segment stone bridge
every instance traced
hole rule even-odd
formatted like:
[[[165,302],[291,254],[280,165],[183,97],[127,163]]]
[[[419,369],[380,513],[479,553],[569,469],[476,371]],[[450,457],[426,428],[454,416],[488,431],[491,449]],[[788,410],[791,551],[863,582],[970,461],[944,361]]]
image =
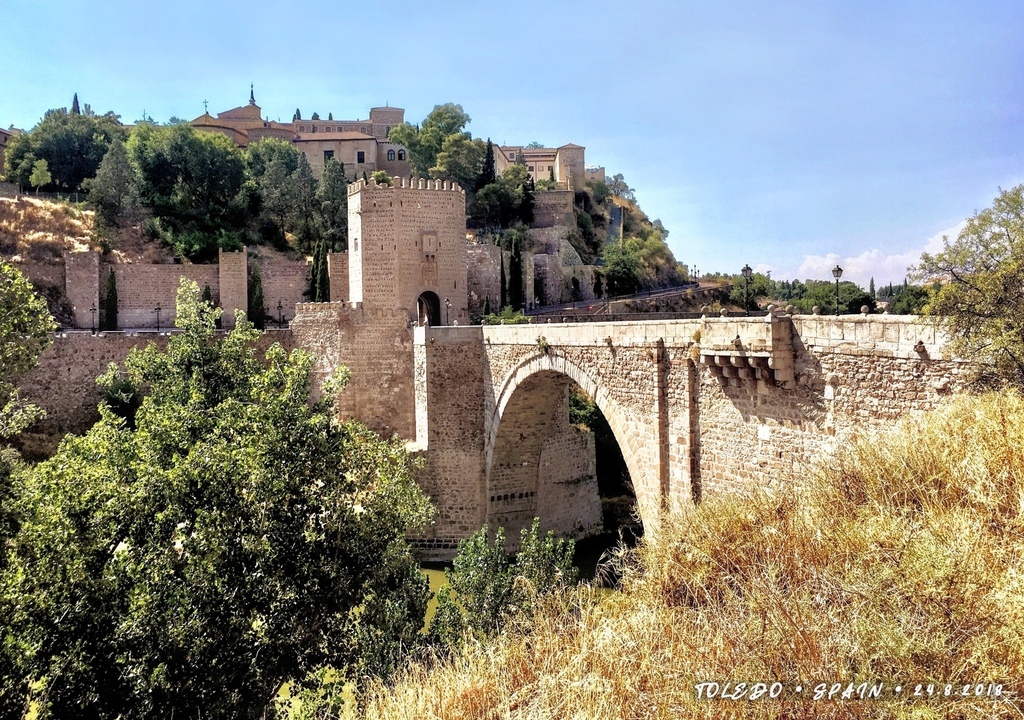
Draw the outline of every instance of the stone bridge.
[[[686,506],[705,496],[753,484],[784,482],[806,475],[839,441],[869,428],[886,428],[908,411],[930,408],[959,385],[963,366],[944,355],[944,339],[934,327],[915,318],[884,316],[776,316],[644,322],[416,328],[413,340],[416,444],[427,462],[422,483],[435,500],[440,514],[431,534],[420,542],[430,557],[449,557],[457,542],[483,525],[504,526],[512,538],[537,515],[545,527],[580,537],[600,529],[601,514],[594,469],[593,437],[568,424],[568,389],[575,384],[595,400],[613,430],[635,486],[640,515],[647,528],[655,528],[662,508]]]

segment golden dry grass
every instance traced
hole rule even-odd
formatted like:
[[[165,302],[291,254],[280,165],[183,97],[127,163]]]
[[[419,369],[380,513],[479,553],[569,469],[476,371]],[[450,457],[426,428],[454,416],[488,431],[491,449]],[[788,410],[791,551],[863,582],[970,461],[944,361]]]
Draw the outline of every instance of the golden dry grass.
[[[667,518],[661,532],[626,560],[623,591],[599,601],[588,587],[551,603],[528,632],[511,631],[490,644],[471,646],[460,657],[428,667],[415,665],[392,685],[371,686],[361,717],[394,720],[501,718],[547,719],[737,717],[774,718],[902,717],[907,718],[1022,717],[1018,697],[1024,681],[1024,402],[1014,393],[960,398],[933,414],[908,420],[883,436],[858,441],[832,460],[804,490],[707,499],[697,510]],[[696,682],[781,682],[785,688],[779,700],[698,700]],[[807,699],[818,683],[883,683],[882,699],[835,701]],[[925,693],[930,682],[941,696],[948,682],[960,693],[965,683],[1002,683],[1003,699],[912,698],[918,683]]]
[[[22,196],[17,199],[0,198],[0,252],[8,256],[15,256],[25,262],[34,261],[61,260],[65,250],[71,251],[88,249],[94,243],[93,234],[94,213],[82,210],[70,204],[53,202]]]

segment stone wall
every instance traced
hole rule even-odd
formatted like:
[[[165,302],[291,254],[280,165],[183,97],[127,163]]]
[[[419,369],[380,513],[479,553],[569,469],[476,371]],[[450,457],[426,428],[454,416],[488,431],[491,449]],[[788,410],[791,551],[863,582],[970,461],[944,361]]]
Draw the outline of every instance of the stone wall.
[[[469,293],[468,304],[469,312],[471,317],[482,315],[485,300],[489,297],[491,312],[498,312],[500,303],[500,270],[499,259],[502,255],[499,246],[489,244],[467,244],[467,285]]]
[[[264,297],[264,303],[269,319],[277,320],[279,312],[285,322],[294,317],[295,305],[308,299],[304,295],[307,289],[309,281],[310,264],[306,261],[277,256],[259,256],[254,260],[260,268]],[[282,308],[278,310],[279,303]]]
[[[348,283],[349,279],[348,253],[342,253],[328,253],[328,267],[330,300],[336,302],[344,302],[350,300]]]
[[[574,193],[569,190],[557,190],[555,191],[539,191],[535,193],[534,221],[530,227],[537,228],[546,228],[556,226],[575,226],[575,221],[573,215]]]
[[[218,254],[220,306],[224,311],[222,318],[222,324],[224,328],[233,328],[235,323],[235,310],[248,311],[248,271],[247,254],[245,250],[238,252],[226,252],[219,249]]]
[[[92,328],[98,317],[94,317],[91,308],[99,309],[99,258],[96,252],[65,253],[65,272],[66,276],[65,295],[72,306],[75,326],[81,328]]]
[[[413,372],[412,327],[405,310],[370,310],[359,304],[332,302],[298,304],[291,327],[296,345],[311,351],[317,356],[313,377],[318,385],[343,365],[351,369],[352,381],[338,398],[339,416],[356,418],[386,437],[395,434],[410,440],[416,436]]]
[[[166,346],[169,334],[150,332],[135,333],[113,332],[93,334],[89,332],[68,332],[57,334],[52,345],[40,356],[38,367],[17,381],[23,399],[37,405],[46,411],[46,418],[18,438],[23,450],[34,460],[53,454],[60,439],[67,433],[81,434],[99,419],[98,406],[101,395],[95,379],[105,372],[110,363],[122,364],[132,349],[153,343],[162,348]],[[262,334],[256,346],[259,357],[274,343],[279,343],[289,350],[293,349],[292,336],[288,331],[269,331]]]
[[[99,268],[100,296],[105,297],[108,276],[111,271],[115,273],[118,301],[118,327],[125,329],[149,328],[157,326],[156,308],[160,307],[159,321],[162,328],[173,328],[176,315],[176,297],[182,278],[196,282],[201,290],[206,286],[210,287],[214,303],[219,303],[219,274],[217,265],[192,265],[164,264],[160,265],[138,264],[104,265]]]

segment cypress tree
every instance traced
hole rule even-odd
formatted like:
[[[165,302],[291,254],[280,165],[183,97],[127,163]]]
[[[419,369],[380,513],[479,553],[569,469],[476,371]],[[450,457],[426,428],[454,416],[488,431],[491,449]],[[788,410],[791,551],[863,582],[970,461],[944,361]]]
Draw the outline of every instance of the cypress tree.
[[[116,276],[114,270],[111,268],[107,278],[105,292],[103,307],[104,315],[102,329],[109,331],[116,331],[118,327],[118,296],[116,284]]]
[[[205,284],[201,296],[201,300],[208,303],[212,304],[212,292],[210,286],[207,284]]]
[[[869,293],[873,299],[876,298],[876,291],[875,284],[873,276],[870,278],[869,289]]]
[[[601,299],[603,292],[602,281],[602,277],[599,272],[595,272],[595,279],[593,287],[593,291],[596,298]]]
[[[81,114],[79,102],[76,91],[76,93],[74,93],[72,105],[71,110],[71,114],[77,115]]]
[[[535,195],[535,184],[531,175],[523,184],[523,198],[519,208],[519,217],[520,221],[527,225],[531,225],[534,219]]]
[[[488,139],[483,167],[474,188],[474,192],[478,191],[487,185],[494,183],[496,180],[496,172],[493,145],[490,139]]]
[[[313,302],[329,302],[329,278],[327,256],[327,242],[322,238],[316,243],[311,271],[311,291],[310,295]]]
[[[514,310],[521,310],[523,306],[523,273],[521,241],[518,233],[513,233],[511,247],[509,278],[509,303]]]
[[[264,305],[265,302],[260,269],[257,265],[253,265],[248,284],[248,319],[256,328],[261,330],[265,329],[266,313]]]
[[[300,110],[297,108],[294,115],[294,120],[302,120]]]
[[[483,307],[483,315],[491,315],[491,310],[489,296],[490,295],[486,295]]]
[[[508,303],[508,290],[505,270],[503,253],[499,252],[500,274],[500,306],[502,310]]]

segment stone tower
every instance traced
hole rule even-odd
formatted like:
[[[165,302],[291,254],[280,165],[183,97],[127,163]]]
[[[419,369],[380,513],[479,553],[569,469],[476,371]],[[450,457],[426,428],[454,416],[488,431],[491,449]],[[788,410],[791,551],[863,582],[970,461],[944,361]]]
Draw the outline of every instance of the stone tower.
[[[394,178],[394,186],[360,181],[349,186],[349,297],[369,312],[404,310],[412,322],[433,324],[468,324],[465,193],[457,184],[433,180]]]

